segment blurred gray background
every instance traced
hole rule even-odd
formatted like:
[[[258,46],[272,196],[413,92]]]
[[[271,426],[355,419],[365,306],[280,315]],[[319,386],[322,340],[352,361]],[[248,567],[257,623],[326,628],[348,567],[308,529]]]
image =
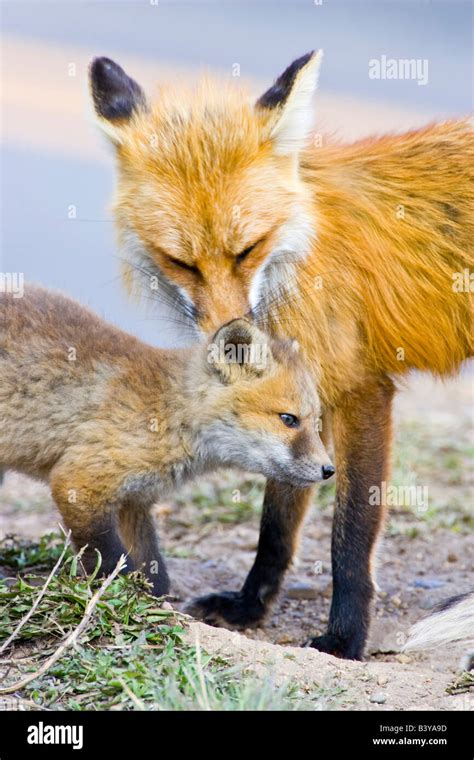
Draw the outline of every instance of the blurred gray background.
[[[26,279],[66,291],[92,307],[103,316],[153,343],[169,344],[173,339],[157,314],[147,313],[144,305],[130,303],[123,293],[109,205],[114,185],[114,157],[93,125],[87,91],[87,64],[94,55],[106,55],[118,61],[149,90],[154,82],[178,74],[195,78],[204,67],[230,78],[233,64],[239,63],[242,77],[259,93],[295,58],[313,48],[323,48],[325,53],[318,95],[315,101],[320,127],[351,139],[370,133],[414,127],[434,119],[463,115],[472,110],[472,6],[470,2],[340,2],[325,0],[320,5],[310,0],[278,2],[157,2],[77,2],[16,2],[2,2],[2,165],[1,272],[23,272]],[[371,80],[368,75],[368,60],[380,57],[428,59],[429,83],[422,87],[415,81]],[[74,204],[78,217],[69,220],[67,211]]]

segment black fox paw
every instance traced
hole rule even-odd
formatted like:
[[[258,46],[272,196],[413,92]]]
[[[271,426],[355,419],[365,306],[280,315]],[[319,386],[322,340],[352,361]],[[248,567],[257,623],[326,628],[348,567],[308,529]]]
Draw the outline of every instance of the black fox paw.
[[[218,626],[229,626],[240,628],[255,626],[264,616],[264,606],[259,602],[251,601],[240,592],[229,591],[211,594],[192,600],[186,608],[186,612],[196,618],[208,624]]]
[[[329,633],[312,638],[305,642],[304,646],[314,648],[320,651],[344,659],[363,660],[363,649],[356,647],[352,644],[335,635]]]

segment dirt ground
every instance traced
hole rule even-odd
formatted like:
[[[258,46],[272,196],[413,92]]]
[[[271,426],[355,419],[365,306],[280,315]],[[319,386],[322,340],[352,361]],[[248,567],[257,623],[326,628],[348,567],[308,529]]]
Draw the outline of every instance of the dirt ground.
[[[294,682],[310,691],[317,686],[327,694],[327,706],[340,709],[403,710],[474,710],[473,693],[448,694],[445,689],[453,680],[465,645],[458,644],[428,653],[405,654],[401,651],[410,625],[440,600],[474,588],[473,479],[472,457],[474,449],[473,402],[473,367],[454,380],[442,384],[427,377],[413,376],[398,395],[395,408],[396,427],[393,483],[398,486],[417,485],[428,498],[415,505],[399,503],[391,508],[386,531],[378,553],[378,592],[367,659],[364,663],[345,662],[300,646],[306,638],[323,632],[327,622],[331,594],[330,539],[332,516],[332,488],[321,493],[306,521],[298,557],[287,576],[279,599],[263,628],[238,633],[197,623],[190,627],[189,637],[198,637],[202,647],[210,653],[218,653],[257,674],[271,673],[276,683]],[[171,603],[182,610],[192,597],[216,590],[239,588],[252,563],[257,545],[262,482],[239,475],[222,473],[187,488],[173,503],[158,505],[155,513],[173,584]],[[0,491],[0,537],[10,532],[32,539],[56,528],[58,519],[47,487],[9,472]]]

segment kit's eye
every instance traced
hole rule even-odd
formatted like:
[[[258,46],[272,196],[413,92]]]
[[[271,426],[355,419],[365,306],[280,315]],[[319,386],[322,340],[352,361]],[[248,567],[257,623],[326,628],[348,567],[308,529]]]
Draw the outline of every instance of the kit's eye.
[[[199,274],[199,270],[197,266],[189,264],[183,261],[176,259],[172,257],[168,257],[172,264],[179,268],[192,273]]]
[[[287,413],[283,413],[279,415],[279,416],[282,421],[287,427],[292,428],[298,428],[300,424],[299,418],[294,415]]]

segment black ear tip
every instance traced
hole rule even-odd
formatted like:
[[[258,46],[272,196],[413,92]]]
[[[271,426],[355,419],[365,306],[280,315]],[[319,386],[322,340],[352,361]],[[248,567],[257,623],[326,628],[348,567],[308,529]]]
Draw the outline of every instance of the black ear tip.
[[[92,61],[89,68],[92,80],[98,84],[118,78],[124,78],[126,75],[123,69],[111,59],[106,57],[95,57]]]
[[[93,59],[90,65],[90,76],[92,92],[96,110],[103,118],[111,121],[129,118],[134,110],[147,108],[144,94],[139,85],[132,79],[125,72],[117,63],[106,57],[99,57]]]
[[[299,63],[300,65],[299,67],[303,66],[311,60],[315,54],[315,50],[313,49],[307,53],[302,56],[294,63]]]
[[[90,67],[92,69],[98,70],[104,67],[112,66],[116,66],[115,62],[111,59],[107,57],[103,56],[98,56],[93,58],[91,62]]]
[[[284,103],[288,97],[292,89],[298,74],[303,67],[312,59],[315,54],[314,49],[299,58],[293,61],[278,78],[270,89],[264,93],[257,102],[257,106],[264,108],[273,108]]]
[[[92,59],[89,65],[89,72],[91,77],[94,78],[98,75],[102,74],[104,70],[112,61],[105,57],[96,57]]]
[[[313,58],[315,54],[315,50],[313,50],[293,61],[283,74],[282,77],[286,77],[288,79],[294,80],[298,72]]]

